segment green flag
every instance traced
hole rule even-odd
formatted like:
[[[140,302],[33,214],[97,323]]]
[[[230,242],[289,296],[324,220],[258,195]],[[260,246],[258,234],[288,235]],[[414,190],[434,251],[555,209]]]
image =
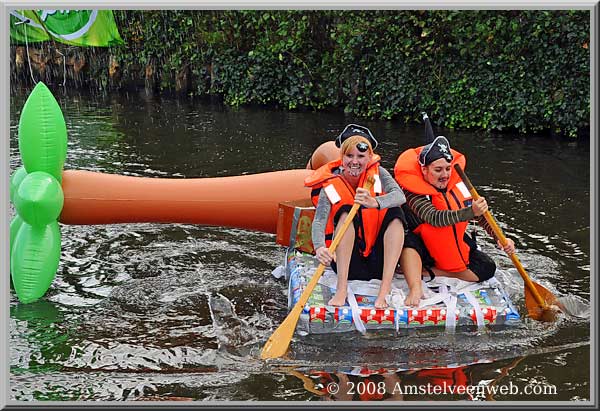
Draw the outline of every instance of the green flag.
[[[87,46],[108,46],[124,44],[116,26],[112,10],[12,10],[10,14],[10,35],[18,43],[46,41],[52,38],[59,42],[72,45]]]

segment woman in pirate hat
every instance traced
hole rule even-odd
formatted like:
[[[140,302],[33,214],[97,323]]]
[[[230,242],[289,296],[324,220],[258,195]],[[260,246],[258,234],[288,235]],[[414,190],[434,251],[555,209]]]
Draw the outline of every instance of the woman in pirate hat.
[[[354,124],[349,124],[336,139],[336,146],[340,148],[340,158],[323,165],[305,180],[305,185],[312,188],[311,196],[316,209],[312,227],[312,239],[317,257],[320,263],[331,266],[337,274],[337,285],[335,294],[327,304],[334,306],[342,306],[346,304],[348,280],[361,280],[382,279],[381,286],[374,304],[376,308],[387,308],[386,296],[390,293],[393,274],[398,263],[404,240],[404,214],[400,207],[405,201],[404,194],[389,172],[379,165],[380,157],[372,151],[379,144],[367,127]],[[361,205],[351,225],[344,235],[334,255],[328,249],[339,223],[344,221],[354,202]],[[375,183],[370,190],[363,188],[365,182],[371,175],[375,178]]]
[[[407,234],[400,262],[410,288],[409,295],[406,300],[406,305],[418,305],[422,296],[421,273],[424,269],[432,279],[436,275],[453,277],[468,281],[485,281],[494,275],[496,267],[492,259],[477,248],[474,238],[465,233],[469,221],[474,219],[500,244],[493,231],[483,216],[488,207],[485,198],[473,199],[458,174],[452,172],[454,164],[459,164],[463,169],[467,161],[464,155],[450,147],[448,139],[443,136],[435,137],[428,116],[423,112],[426,129],[426,145],[404,151],[399,157],[394,168],[395,178],[406,194],[407,202],[404,208],[410,230]],[[514,242],[509,239],[506,246],[502,247],[507,254],[514,253]]]

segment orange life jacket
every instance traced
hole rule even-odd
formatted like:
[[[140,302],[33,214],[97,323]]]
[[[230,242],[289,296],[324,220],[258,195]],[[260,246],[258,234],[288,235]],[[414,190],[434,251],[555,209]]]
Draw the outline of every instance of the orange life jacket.
[[[335,228],[334,219],[340,208],[345,205],[353,205],[356,192],[341,175],[332,172],[341,166],[343,160],[339,159],[323,165],[305,179],[305,186],[312,187],[311,198],[316,208],[321,189],[325,190],[332,204],[325,231],[326,247],[330,246]],[[378,235],[386,210],[382,209],[360,207],[355,218],[358,218],[359,228],[356,234],[359,241],[359,247],[361,254],[365,257],[369,255]],[[362,187],[369,176],[375,177],[377,183],[370,189],[373,197],[384,194],[379,178],[379,155],[374,154],[371,161],[361,176],[359,182],[359,187]]]
[[[363,381],[364,385],[361,389],[357,391],[359,395],[359,401],[371,401],[382,400],[385,395],[385,391],[380,393],[379,385],[378,383],[367,378],[364,378]]]
[[[465,372],[466,367],[451,368],[441,368],[425,369],[417,371],[416,377],[423,381],[423,386],[427,382],[433,386],[448,387],[468,387],[469,380]]]
[[[469,206],[472,198],[457,172],[452,172],[446,191],[439,191],[424,179],[418,159],[419,154],[424,146],[405,150],[398,158],[394,168],[395,179],[402,188],[417,194],[429,196],[434,207],[439,210],[456,210]],[[424,222],[413,231],[421,236],[426,247],[439,269],[449,272],[458,272],[466,270],[469,262],[469,255],[470,247],[464,240],[464,235],[469,222],[461,222],[448,226],[436,227]],[[464,169],[467,159],[460,153],[455,150],[451,149],[454,158],[451,165],[458,164]]]

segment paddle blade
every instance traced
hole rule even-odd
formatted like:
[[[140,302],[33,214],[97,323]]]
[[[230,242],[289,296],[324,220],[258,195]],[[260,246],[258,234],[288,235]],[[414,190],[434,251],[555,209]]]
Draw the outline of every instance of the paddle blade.
[[[325,390],[321,391],[316,388],[315,385],[314,381],[310,378],[302,373],[295,370],[289,370],[288,372],[292,375],[298,378],[304,383],[303,385],[306,390],[320,396],[322,396],[326,395],[326,394]]]
[[[281,357],[286,353],[300,316],[313,290],[317,284],[325,269],[324,264],[319,265],[294,307],[282,323],[271,336],[263,348],[261,355],[262,359]],[[329,248],[330,252],[334,252],[354,218],[360,206],[360,203],[354,203],[344,221],[335,236]],[[369,176],[364,186],[365,189],[370,190],[375,181],[374,176]]]
[[[287,351],[295,330],[303,305],[297,304],[280,325],[273,333],[265,344],[261,352],[261,359],[277,358],[283,356]]]
[[[527,287],[525,287],[525,301],[527,310],[530,317],[535,320],[547,322],[555,322],[559,311],[564,311],[562,305],[554,295],[554,294],[540,284],[533,281],[532,282],[535,288],[543,300],[545,304],[541,307],[536,300],[531,290]]]

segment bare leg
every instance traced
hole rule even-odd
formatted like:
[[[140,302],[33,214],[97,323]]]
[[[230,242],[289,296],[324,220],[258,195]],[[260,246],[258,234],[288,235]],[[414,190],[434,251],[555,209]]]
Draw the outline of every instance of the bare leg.
[[[459,272],[447,272],[434,267],[432,270],[436,276],[442,276],[461,279],[461,280],[475,282],[479,281],[479,277],[469,269]]]
[[[335,252],[337,268],[337,286],[335,295],[329,300],[328,305],[335,306],[342,306],[346,303],[349,269],[350,261],[355,239],[355,234],[354,225],[350,224],[344,235],[339,243]],[[345,212],[340,215],[339,221],[343,222],[347,217],[349,213]],[[335,235],[337,235],[337,229],[343,224],[338,224]]]
[[[395,269],[398,263],[404,242],[404,229],[402,224],[399,219],[394,219],[388,225],[383,237],[384,255],[384,261],[382,277],[382,281],[379,292],[374,304],[376,308],[386,308],[387,304],[385,299],[391,290],[391,286]]]
[[[400,264],[409,288],[409,293],[404,302],[406,306],[418,306],[423,295],[421,275],[423,270],[421,257],[415,249],[411,248],[403,248],[400,260]]]

